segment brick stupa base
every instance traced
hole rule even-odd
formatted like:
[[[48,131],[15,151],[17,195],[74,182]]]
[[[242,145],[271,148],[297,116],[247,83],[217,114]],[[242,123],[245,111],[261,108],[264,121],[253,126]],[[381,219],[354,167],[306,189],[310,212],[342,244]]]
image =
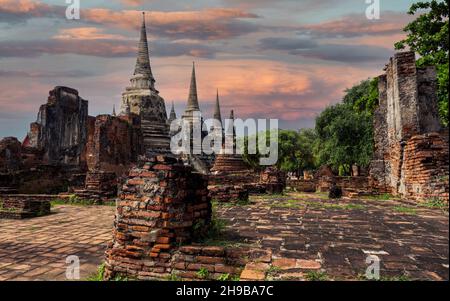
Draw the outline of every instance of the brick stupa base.
[[[212,173],[233,173],[248,172],[249,170],[248,166],[245,163],[241,155],[240,155],[219,154],[217,157],[211,170]]]
[[[106,252],[106,262],[105,279],[112,279],[118,275],[142,280],[167,278],[171,273],[171,258],[180,245],[190,242],[194,235],[206,230],[211,220],[211,204],[207,188],[207,177],[193,172],[190,168],[174,157],[161,155],[148,159],[143,166],[131,170],[118,199],[117,206],[113,239]]]

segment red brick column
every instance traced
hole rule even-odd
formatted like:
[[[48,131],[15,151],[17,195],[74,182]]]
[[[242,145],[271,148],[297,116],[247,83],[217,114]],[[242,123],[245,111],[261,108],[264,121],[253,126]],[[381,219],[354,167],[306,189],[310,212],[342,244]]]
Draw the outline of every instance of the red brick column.
[[[106,279],[113,278],[117,275],[140,279],[148,279],[163,278],[169,276],[171,272],[171,266],[170,261],[174,251],[178,249],[181,244],[190,242],[194,234],[205,230],[209,224],[211,217],[211,204],[207,189],[208,181],[204,176],[192,172],[190,167],[186,166],[176,158],[167,156],[158,156],[148,160],[141,168],[135,168],[130,171],[129,176],[121,191],[117,206],[115,225],[113,240],[106,253]]]

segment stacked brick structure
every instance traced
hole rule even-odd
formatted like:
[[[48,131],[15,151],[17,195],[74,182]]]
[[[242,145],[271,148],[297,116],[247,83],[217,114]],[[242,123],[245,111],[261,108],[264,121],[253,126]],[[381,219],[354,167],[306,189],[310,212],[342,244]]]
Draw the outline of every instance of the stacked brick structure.
[[[173,253],[180,244],[189,242],[193,239],[194,235],[206,230],[211,218],[211,204],[207,188],[207,178],[200,174],[193,173],[191,167],[184,165],[179,159],[169,156],[157,156],[150,159],[141,167],[132,169],[122,189],[117,205],[115,225],[113,240],[107,251],[106,270],[106,278],[113,278],[118,274],[141,279],[148,279],[163,278],[169,276],[171,272],[170,262]]]
[[[446,200],[448,200],[449,190],[449,179],[448,175],[449,155],[449,143],[443,139],[443,135],[435,133],[430,134],[420,135],[412,137],[405,146],[403,162],[404,166],[404,181],[405,183],[404,194],[410,198],[419,200],[436,198]]]
[[[212,200],[222,203],[227,203],[248,202],[249,198],[249,192],[244,186],[238,185],[214,185],[216,186],[210,185],[212,186],[208,186],[209,194]]]
[[[402,197],[422,200],[437,197],[448,201],[448,178],[449,172],[444,149],[448,149],[448,132],[441,132],[437,107],[436,82],[436,72],[435,67],[417,68],[413,51],[395,54],[386,67],[386,74],[379,77],[379,106],[376,111],[374,124],[375,132],[375,148],[374,157],[370,167],[370,186],[380,193],[391,193]],[[445,187],[438,190],[442,193],[432,193],[436,187]]]
[[[42,216],[50,214],[50,210],[51,206],[49,200],[52,197],[44,196],[16,195],[3,195],[0,199],[0,219],[4,218],[13,219],[22,219]]]
[[[286,183],[287,175],[283,172],[273,167],[268,167],[262,172],[261,173],[260,183],[264,185],[266,188],[266,192],[274,194],[272,193],[278,194],[283,192],[283,191],[286,187]]]
[[[220,153],[217,157],[211,170],[212,173],[218,173],[216,174],[225,173],[240,173],[244,172],[244,173],[249,171],[249,167],[245,163],[241,155],[234,155],[230,154]]]

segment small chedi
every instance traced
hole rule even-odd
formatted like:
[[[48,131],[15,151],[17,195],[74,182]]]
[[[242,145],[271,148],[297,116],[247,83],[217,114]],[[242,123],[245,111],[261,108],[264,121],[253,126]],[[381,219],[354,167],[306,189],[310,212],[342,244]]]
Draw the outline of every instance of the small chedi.
[[[247,188],[242,185],[241,179],[245,177],[248,182],[248,175],[252,173],[244,161],[241,155],[236,152],[236,133],[234,125],[234,111],[232,110],[230,114],[230,128],[226,131],[221,150],[216,158],[213,166],[211,169],[211,185],[208,187],[211,198],[216,201],[226,203],[247,202],[249,199],[249,192]],[[214,118],[216,119],[222,124],[219,101],[218,96],[217,98]],[[225,142],[232,144],[232,149],[225,149]],[[252,180],[254,177],[250,177]]]

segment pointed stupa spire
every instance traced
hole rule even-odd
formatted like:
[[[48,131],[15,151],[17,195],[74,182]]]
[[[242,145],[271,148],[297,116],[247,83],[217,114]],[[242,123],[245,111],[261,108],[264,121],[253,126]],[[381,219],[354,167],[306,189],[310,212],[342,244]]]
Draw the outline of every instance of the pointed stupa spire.
[[[193,61],[193,67],[192,71],[190,87],[189,94],[188,102],[187,106],[186,111],[200,111],[200,110],[198,102],[197,88],[196,81],[195,67],[195,63]]]
[[[222,120],[220,108],[219,94],[219,90],[217,89],[216,101],[214,113],[213,118],[220,121],[221,124],[222,122]]]
[[[234,110],[231,110],[229,119],[234,121],[235,120],[234,115]]]
[[[140,35],[140,39],[138,47],[138,54],[135,68],[134,75],[143,75],[149,78],[151,83],[151,86],[153,89],[155,80],[153,76],[150,64],[149,54],[149,50],[147,36],[145,20],[145,12],[143,12],[143,18]]]
[[[235,122],[234,114],[234,110],[231,110],[229,119],[229,123],[227,131],[227,134],[230,135],[232,134],[233,136],[235,135],[235,131],[234,120]]]
[[[176,119],[177,119],[177,118],[174,106],[174,102],[172,102],[172,105],[169,117],[169,122],[171,122]]]

